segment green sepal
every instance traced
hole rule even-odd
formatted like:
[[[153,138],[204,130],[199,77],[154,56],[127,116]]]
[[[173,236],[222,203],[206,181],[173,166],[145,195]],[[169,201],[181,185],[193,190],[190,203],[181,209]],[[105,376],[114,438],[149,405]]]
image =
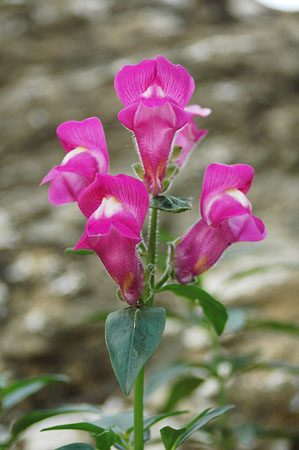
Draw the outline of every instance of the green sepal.
[[[180,155],[182,150],[182,147],[180,146],[174,146],[173,149],[170,160],[172,164]]]
[[[142,181],[144,181],[144,171],[143,167],[141,163],[134,163],[133,165],[132,163],[132,168],[136,176]]]
[[[223,331],[228,317],[225,306],[221,303],[216,300],[208,293],[204,290],[197,286],[193,285],[188,285],[170,284],[172,285],[167,285],[159,289],[158,292],[166,291],[170,291],[179,296],[187,298],[193,302],[198,302],[202,308],[204,314],[207,319],[211,324],[216,331],[217,335],[221,335]]]
[[[88,249],[80,249],[74,250],[71,248],[66,248],[64,252],[67,254],[84,255],[94,254],[96,253],[92,250]]]
[[[153,197],[150,201],[150,207],[152,208],[161,210],[166,212],[177,213],[183,212],[187,210],[191,210],[192,206],[190,202],[190,198],[184,199],[186,198],[179,198],[172,196],[166,196],[162,195],[160,196]]]
[[[164,330],[166,317],[165,309],[160,307],[153,307],[141,306],[140,308],[136,307],[129,307],[109,314],[106,321],[106,343],[113,369],[123,392],[126,396],[130,393],[136,378],[141,369],[158,347]]]

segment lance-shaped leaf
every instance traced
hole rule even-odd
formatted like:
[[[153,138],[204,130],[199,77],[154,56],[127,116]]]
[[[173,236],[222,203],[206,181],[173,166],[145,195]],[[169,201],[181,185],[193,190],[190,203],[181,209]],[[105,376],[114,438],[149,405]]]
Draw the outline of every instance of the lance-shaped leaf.
[[[163,287],[157,292],[166,291],[170,291],[179,296],[187,298],[193,302],[198,301],[202,308],[203,312],[208,320],[214,328],[217,334],[220,335],[223,331],[228,317],[225,306],[216,300],[209,294],[204,290],[197,286],[191,285],[186,285],[172,284]]]
[[[196,431],[200,429],[212,420],[220,416],[228,411],[234,407],[233,405],[227,405],[210,411],[209,409],[205,410],[194,419],[185,425],[185,427],[177,430],[170,427],[165,427],[160,430],[163,444],[164,444],[166,450],[174,450],[180,446],[186,440]]]
[[[94,446],[93,448],[91,445],[83,443],[75,443],[67,445],[58,448],[54,450],[94,450]]]
[[[57,382],[68,382],[69,380],[68,376],[57,374],[51,375],[46,375],[38,377],[20,380],[15,381],[6,387],[2,392],[2,407],[4,410],[8,410],[26,398],[39,391],[48,385]]]
[[[167,212],[176,213],[183,212],[187,210],[191,210],[192,206],[190,202],[190,198],[179,198],[172,196],[168,196],[160,195],[162,196],[157,196],[152,198],[150,202],[150,207],[152,208],[161,210]]]
[[[103,428],[92,422],[76,422],[78,423],[74,423],[59,425],[51,427],[44,428],[40,431],[46,431],[65,430],[76,430],[85,431],[94,434],[100,434],[104,432],[105,431]]]
[[[142,306],[141,308],[131,307],[109,314],[106,321],[106,342],[112,365],[122,390],[125,395],[129,395],[138,373],[157,348],[161,339],[165,325],[166,314],[164,308],[158,307],[150,307]]]
[[[15,422],[12,428],[11,436],[9,442],[11,442],[21,433],[30,426],[36,423],[46,419],[53,416],[64,414],[82,412],[89,412],[94,413],[101,414],[101,410],[93,405],[85,404],[81,404],[77,405],[64,406],[54,409],[47,410],[41,411],[35,411],[29,414],[22,417]]]

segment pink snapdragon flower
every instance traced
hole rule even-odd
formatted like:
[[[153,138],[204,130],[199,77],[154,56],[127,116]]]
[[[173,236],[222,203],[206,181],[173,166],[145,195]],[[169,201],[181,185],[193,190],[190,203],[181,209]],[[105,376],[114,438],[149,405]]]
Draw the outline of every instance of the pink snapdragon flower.
[[[185,165],[193,149],[200,141],[204,137],[205,137],[208,131],[207,129],[198,129],[197,125],[193,117],[200,117],[204,118],[211,114],[211,110],[208,108],[203,108],[198,105],[189,105],[183,109],[190,114],[190,118],[188,122],[177,134],[174,143],[175,146],[182,147],[179,155],[174,161],[175,164],[181,168]]]
[[[246,196],[253,180],[254,172],[252,166],[241,164],[230,165],[212,163],[207,167],[204,178],[200,206],[202,219],[197,222],[187,233],[175,248],[174,266],[177,279],[182,284],[186,284],[192,281],[193,277],[202,273],[211,267],[217,261],[228,246],[235,242],[246,241],[259,241],[265,239],[267,234],[263,222],[252,214],[252,207]]]
[[[136,304],[142,293],[144,282],[143,274],[144,270],[136,250],[136,245],[141,241],[140,234],[147,212],[149,204],[149,196],[145,185],[140,181],[132,177],[122,174],[115,176],[110,175],[98,174],[95,181],[82,192],[78,198],[78,205],[84,215],[88,218],[84,233],[74,249],[91,249],[97,253],[111,277],[119,284],[123,297],[128,304]]]
[[[62,123],[57,129],[57,135],[65,152],[67,153],[62,162],[61,165],[53,167],[49,173],[44,178],[40,184],[50,182],[49,193],[49,201],[54,205],[62,205],[67,203],[76,201],[79,195],[89,184],[93,182],[97,173],[107,173],[109,164],[108,154],[106,144],[103,128],[100,120],[94,116],[81,121],[70,121]]]
[[[194,80],[182,66],[173,64],[160,55],[152,60],[146,60],[134,66],[128,64],[120,70],[115,78],[115,88],[118,96],[125,107],[118,115],[119,119],[129,130],[133,131],[142,162],[145,174],[144,178],[149,190],[154,196],[159,194],[162,189],[162,183],[176,132],[184,126],[190,119],[190,114],[184,110],[194,90]]]

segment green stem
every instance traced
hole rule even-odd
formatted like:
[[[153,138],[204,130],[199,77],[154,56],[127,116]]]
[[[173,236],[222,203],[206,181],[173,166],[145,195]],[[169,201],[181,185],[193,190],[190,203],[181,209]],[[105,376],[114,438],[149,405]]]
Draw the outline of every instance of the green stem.
[[[144,443],[143,420],[143,401],[144,379],[144,367],[143,367],[136,378],[135,384],[134,399],[134,450],[144,450]]]
[[[157,233],[158,221],[158,210],[152,207],[151,216],[150,229],[149,234],[148,249],[147,260],[147,264],[150,268],[149,271],[148,290],[151,294],[147,302],[147,304],[151,306],[153,302],[154,297],[155,277],[156,252]]]
[[[156,246],[157,234],[158,214],[158,210],[152,207],[151,216],[150,231],[149,235],[148,250],[147,263],[155,265],[156,255]]]
[[[144,448],[143,414],[143,403],[144,381],[144,366],[136,377],[134,395],[134,450],[143,450]],[[148,305],[152,305],[154,297],[155,274],[156,252],[157,231],[158,219],[158,213],[157,209],[152,209],[149,237],[147,259],[147,265],[150,266],[148,284],[149,288],[148,291],[152,293],[147,303]]]

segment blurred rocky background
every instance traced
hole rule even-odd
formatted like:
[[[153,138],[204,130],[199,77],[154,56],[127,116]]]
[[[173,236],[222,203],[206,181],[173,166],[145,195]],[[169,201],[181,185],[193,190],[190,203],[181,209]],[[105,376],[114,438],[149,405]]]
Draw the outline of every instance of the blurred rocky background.
[[[111,172],[132,174],[130,166],[137,158],[130,135],[116,119],[121,106],[113,87],[114,74],[125,64],[133,64],[161,53],[173,62],[183,64],[196,80],[196,90],[191,101],[213,109],[212,115],[199,123],[210,132],[192,156],[187,167],[173,184],[172,195],[193,197],[193,212],[160,218],[161,227],[175,236],[182,235],[198,216],[198,206],[204,169],[209,162],[248,163],[255,167],[256,176],[249,198],[254,206],[254,213],[266,222],[269,236],[264,243],[234,245],[218,265],[205,276],[205,287],[229,307],[247,305],[260,317],[296,322],[299,318],[298,287],[295,268],[298,263],[298,151],[299,33],[298,14],[271,10],[252,0],[63,0],[1,0],[0,5],[0,151],[1,159],[0,250],[0,371],[9,369],[17,378],[55,372],[68,374],[72,381],[69,386],[53,386],[23,404],[23,412],[67,402],[92,402],[121,409],[120,391],[111,369],[104,343],[103,323],[79,325],[88,316],[122,307],[115,295],[116,288],[95,256],[66,255],[63,250],[74,245],[82,234],[85,220],[76,206],[53,207],[47,201],[47,186],[39,187],[39,183],[52,166],[60,163],[64,155],[55,134],[56,127],[63,121],[99,116],[104,126],[110,156]],[[298,379],[278,370],[273,374],[256,372],[233,381],[229,400],[237,405],[237,412],[253,422],[270,426],[295,427],[299,409]],[[228,332],[222,343],[235,352],[259,351],[264,359],[278,359],[296,363],[299,359],[298,340],[286,334],[247,330],[234,340]],[[202,337],[183,327],[168,327],[164,340],[152,361],[153,368],[182,357],[187,352],[195,358],[207,358],[202,345]],[[39,436],[39,428],[17,447],[28,450],[50,450],[66,441],[50,442],[49,432]],[[289,440],[244,441],[240,449],[265,450],[291,450]],[[172,298],[162,298],[157,302],[180,309],[185,306]],[[230,281],[229,277],[241,270],[251,270],[251,275]],[[204,404],[212,405],[212,397],[203,401],[198,392],[193,410]],[[265,270],[256,272],[255,267],[267,265]]]

